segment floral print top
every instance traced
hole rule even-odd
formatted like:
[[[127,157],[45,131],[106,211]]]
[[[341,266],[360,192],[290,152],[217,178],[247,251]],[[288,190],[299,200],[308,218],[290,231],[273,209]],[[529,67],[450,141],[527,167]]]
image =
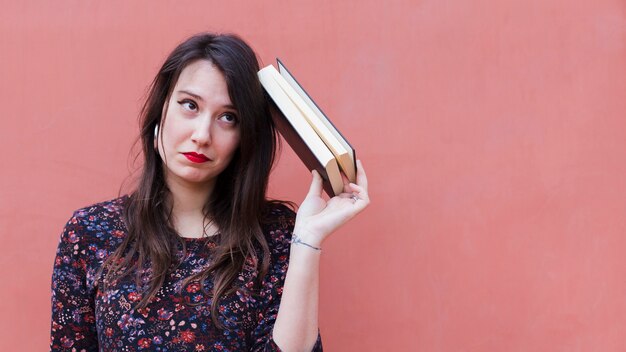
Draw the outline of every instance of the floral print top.
[[[183,280],[191,274],[200,271],[212,262],[209,248],[216,245],[215,238],[193,239],[185,238],[186,253],[180,265],[172,270],[157,294],[144,309],[134,310],[134,303],[141,299],[133,278],[122,280],[113,288],[103,292],[99,291],[96,276],[103,262],[119,246],[126,235],[126,228],[122,218],[123,206],[128,196],[93,205],[76,211],[66,225],[60,238],[52,275],[52,302],[51,351],[281,351],[272,339],[272,331],[278,310],[288,263],[291,233],[295,214],[284,207],[276,207],[272,212],[278,221],[264,228],[271,252],[270,268],[260,287],[254,294],[239,291],[222,299],[219,307],[220,321],[227,328],[219,330],[213,323],[210,313],[211,298],[205,296],[198,284],[192,283],[182,287]],[[256,277],[256,271],[243,269],[237,280],[243,284]],[[313,351],[323,351],[319,335]],[[205,282],[209,289],[213,283]]]

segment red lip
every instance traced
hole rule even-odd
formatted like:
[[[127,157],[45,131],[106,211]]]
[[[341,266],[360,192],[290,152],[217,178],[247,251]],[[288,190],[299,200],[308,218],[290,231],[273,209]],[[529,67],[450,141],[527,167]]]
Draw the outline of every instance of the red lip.
[[[195,163],[203,163],[209,161],[210,159],[204,155],[193,152],[189,152],[187,153],[183,153],[188,160]]]

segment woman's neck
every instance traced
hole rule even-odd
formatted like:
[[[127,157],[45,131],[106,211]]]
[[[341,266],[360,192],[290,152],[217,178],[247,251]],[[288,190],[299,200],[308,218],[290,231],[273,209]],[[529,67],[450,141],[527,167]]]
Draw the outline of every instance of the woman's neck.
[[[211,228],[206,228],[207,224],[204,213],[204,208],[212,192],[214,186],[214,182],[202,184],[194,184],[183,181],[175,177],[168,177],[166,181],[170,192],[170,200],[172,207],[172,214],[173,226],[182,237],[200,237],[213,234],[215,230]]]

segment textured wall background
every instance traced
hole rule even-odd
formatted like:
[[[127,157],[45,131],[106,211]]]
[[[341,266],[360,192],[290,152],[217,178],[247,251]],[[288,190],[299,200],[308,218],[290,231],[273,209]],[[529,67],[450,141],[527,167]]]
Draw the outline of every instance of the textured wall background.
[[[569,0],[339,1],[113,1],[0,1],[0,233],[3,250],[0,259],[0,351],[41,351],[47,348],[50,321],[49,290],[52,263],[61,228],[74,209],[115,196],[130,171],[129,151],[137,132],[136,118],[146,88],[167,53],[183,38],[200,31],[237,32],[251,43],[267,65],[279,55],[356,147],[370,178],[372,206],[358,219],[341,230],[325,245],[322,279],[321,331],[328,351],[626,351],[626,134],[626,3],[622,0],[574,1]],[[273,174],[272,196],[300,201],[309,186],[309,175],[287,146]]]

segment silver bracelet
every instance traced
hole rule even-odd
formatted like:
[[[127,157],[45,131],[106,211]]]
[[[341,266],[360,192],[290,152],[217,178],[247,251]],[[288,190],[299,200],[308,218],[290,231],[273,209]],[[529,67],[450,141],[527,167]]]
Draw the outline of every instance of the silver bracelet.
[[[293,236],[290,242],[292,244],[300,244],[306,246],[310,248],[318,251],[322,251],[323,250],[319,247],[316,247],[304,242],[295,234],[293,234]]]

